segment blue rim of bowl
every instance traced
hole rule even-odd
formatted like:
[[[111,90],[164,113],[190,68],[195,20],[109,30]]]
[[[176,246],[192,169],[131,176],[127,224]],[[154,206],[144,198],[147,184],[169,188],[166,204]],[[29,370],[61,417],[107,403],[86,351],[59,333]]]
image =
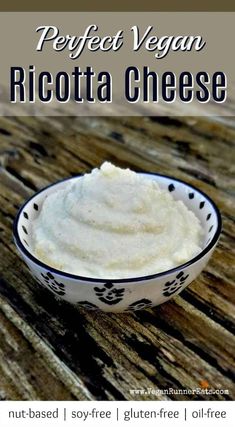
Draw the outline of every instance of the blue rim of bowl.
[[[81,177],[83,174],[79,174],[73,177],[69,177],[58,181],[43,188],[30,197],[20,208],[15,218],[13,225],[13,234],[16,244],[23,253],[32,261],[48,271],[59,275],[66,278],[79,280],[87,282],[100,283],[108,282],[117,283],[130,283],[144,281],[166,276],[184,269],[193,264],[202,258],[214,247],[218,240],[222,229],[222,221],[220,212],[216,205],[211,198],[202,191],[192,185],[187,183],[184,181],[173,177],[152,172],[136,172],[143,175],[151,175],[171,180],[182,184],[195,191],[205,198],[212,206],[216,214],[217,220],[217,228],[213,238],[207,247],[196,256],[185,263],[168,270],[153,274],[144,276],[120,279],[111,279],[87,277],[73,274],[59,270],[44,263],[38,259],[28,251],[22,243],[18,231],[18,223],[21,213],[29,202],[40,194],[48,189],[61,183]]]

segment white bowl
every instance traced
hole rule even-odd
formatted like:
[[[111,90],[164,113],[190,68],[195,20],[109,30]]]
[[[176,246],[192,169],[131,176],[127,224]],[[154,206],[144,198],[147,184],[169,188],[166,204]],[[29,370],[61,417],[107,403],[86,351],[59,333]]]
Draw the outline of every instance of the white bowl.
[[[167,271],[146,276],[127,279],[117,279],[113,280],[90,278],[67,273],[56,269],[38,260],[31,251],[31,224],[38,215],[45,197],[57,190],[63,188],[72,180],[79,180],[81,176],[66,179],[51,185],[38,192],[27,201],[20,209],[15,219],[13,232],[15,243],[22,257],[36,281],[59,297],[79,307],[84,307],[90,309],[98,309],[108,312],[134,311],[155,306],[165,302],[174,296],[178,294],[198,276],[207,263],[218,241],[221,230],[221,217],[218,209],[212,200],[205,194],[189,184],[174,178],[157,174],[141,173],[143,177],[157,181],[160,187],[169,191],[176,200],[182,200],[189,209],[193,211],[200,220],[204,231],[204,238],[202,250],[197,256],[185,263]]]

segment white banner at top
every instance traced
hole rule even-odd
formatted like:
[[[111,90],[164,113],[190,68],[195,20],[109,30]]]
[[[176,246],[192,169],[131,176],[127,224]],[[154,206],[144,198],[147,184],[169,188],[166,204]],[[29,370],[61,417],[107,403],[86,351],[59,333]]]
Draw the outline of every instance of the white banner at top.
[[[235,32],[235,13],[199,12],[66,12],[23,12],[1,12],[0,18],[1,56],[0,93],[0,115],[37,115],[112,116],[139,115],[224,116],[233,116],[235,111],[235,63],[233,59]]]

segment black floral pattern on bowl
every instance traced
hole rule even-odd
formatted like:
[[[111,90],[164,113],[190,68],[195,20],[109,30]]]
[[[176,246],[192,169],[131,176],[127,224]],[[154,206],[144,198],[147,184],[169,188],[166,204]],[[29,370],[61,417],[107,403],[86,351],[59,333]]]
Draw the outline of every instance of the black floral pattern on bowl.
[[[41,278],[41,280],[37,278],[38,281],[43,285],[44,285],[51,290],[56,294],[62,296],[66,294],[65,289],[65,285],[62,283],[57,281],[54,277],[50,272],[48,272],[45,274],[41,273],[43,280]]]
[[[98,310],[99,308],[98,306],[88,301],[79,301],[76,303],[77,307],[85,308],[89,310]]]
[[[145,309],[150,308],[153,306],[153,302],[151,300],[144,298],[139,300],[138,300],[130,304],[126,310],[127,311],[134,311],[141,310]]]
[[[171,281],[166,282],[164,286],[163,294],[165,297],[169,297],[180,290],[183,286],[185,282],[189,276],[189,274],[188,274],[185,276],[183,271],[179,272],[181,273],[178,273],[175,279]]]
[[[107,282],[101,287],[94,287],[94,290],[99,300],[104,303],[110,305],[114,305],[119,303],[123,298],[125,290],[125,288],[115,288],[112,282]]]

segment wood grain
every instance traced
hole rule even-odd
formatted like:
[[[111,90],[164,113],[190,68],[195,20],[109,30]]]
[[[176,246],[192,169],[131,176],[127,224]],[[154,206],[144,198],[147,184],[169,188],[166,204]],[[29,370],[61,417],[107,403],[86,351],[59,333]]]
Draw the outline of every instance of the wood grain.
[[[192,117],[115,118],[95,117],[8,117],[0,119],[0,346],[0,399],[111,400],[189,400],[193,399],[220,400],[235,398],[234,373],[234,357],[235,351],[234,328],[235,315],[234,304],[234,182],[235,156],[234,145],[235,137],[234,122],[229,124]],[[40,188],[61,178],[85,172],[100,164],[105,160],[139,171],[149,171],[172,175],[198,187],[212,197],[222,211],[223,223],[222,236],[210,262],[199,278],[178,296],[167,303],[153,309],[131,314],[107,314],[79,310],[66,303],[60,302],[47,291],[39,290],[18,255],[12,240],[12,223],[17,210],[24,200]],[[195,389],[204,379],[212,389],[228,389],[229,394],[201,395],[183,395],[131,394],[130,389]]]

